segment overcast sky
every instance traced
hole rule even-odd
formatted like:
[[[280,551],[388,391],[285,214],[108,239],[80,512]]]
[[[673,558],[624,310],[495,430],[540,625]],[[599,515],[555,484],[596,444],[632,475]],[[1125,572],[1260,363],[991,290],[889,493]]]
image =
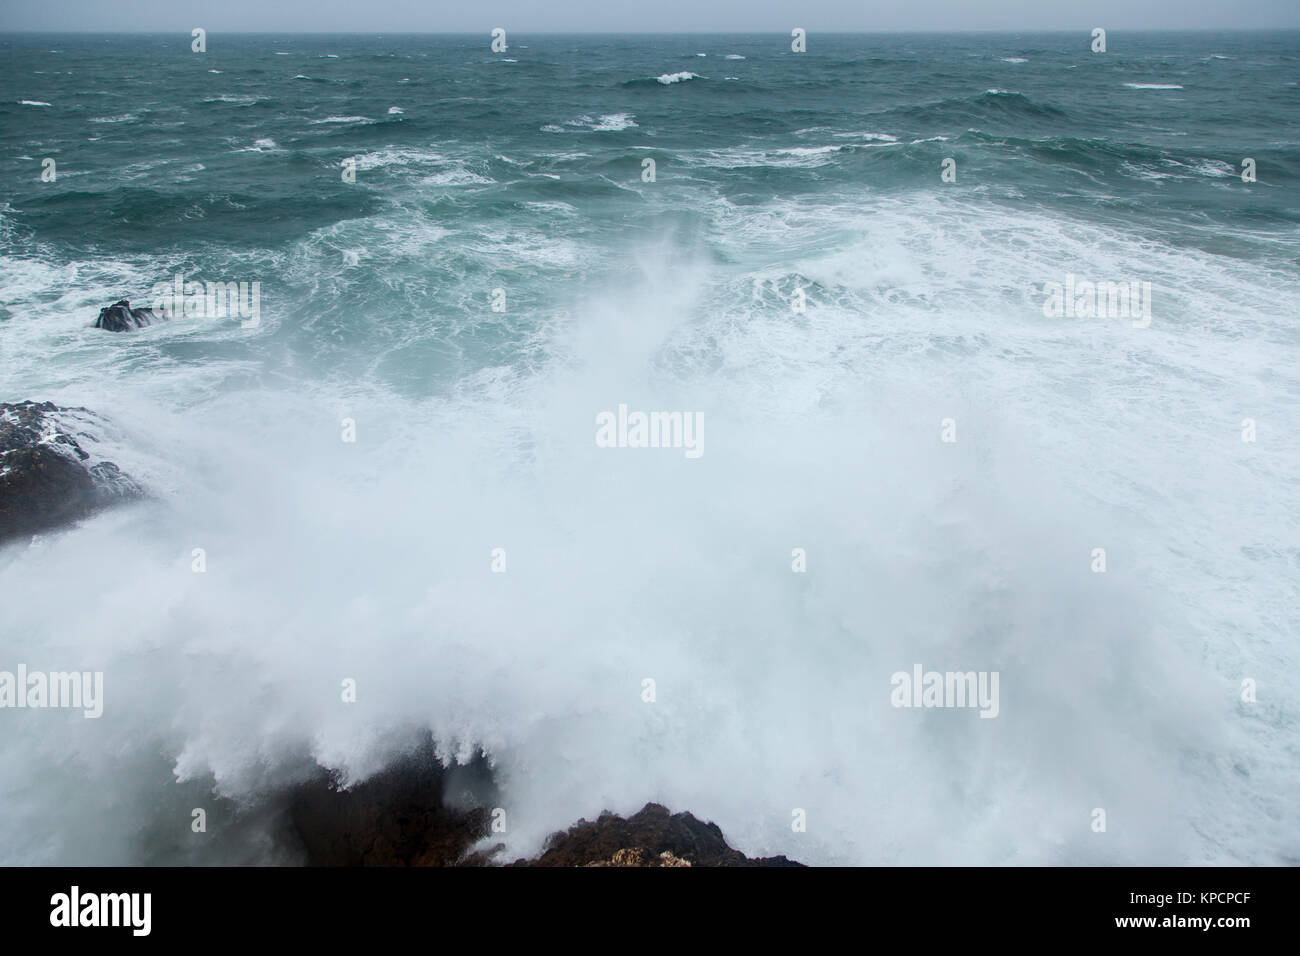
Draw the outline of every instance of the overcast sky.
[[[1133,29],[1219,29],[1300,28],[1300,0],[946,0],[0,0],[0,30],[111,31],[186,31],[198,25],[210,31],[336,32],[486,32],[499,25],[511,32],[787,32],[796,25],[812,31],[972,30]]]

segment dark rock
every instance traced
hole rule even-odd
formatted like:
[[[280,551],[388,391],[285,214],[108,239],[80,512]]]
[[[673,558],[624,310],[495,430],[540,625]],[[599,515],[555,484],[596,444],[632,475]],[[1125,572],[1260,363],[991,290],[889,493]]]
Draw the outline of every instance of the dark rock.
[[[803,866],[784,857],[750,858],[729,846],[716,824],[703,822],[686,812],[672,814],[662,805],[651,803],[627,819],[605,812],[593,823],[581,820],[566,832],[554,834],[547,842],[544,852],[535,860],[517,860],[513,866],[705,866],[710,867]]]
[[[149,326],[161,318],[150,308],[131,308],[128,300],[123,299],[111,306],[101,309],[94,327],[116,332],[125,331]]]
[[[141,496],[142,488],[110,461],[95,461],[78,441],[94,438],[84,428],[95,423],[97,417],[83,408],[61,408],[51,403],[0,403],[0,540],[39,532],[83,518],[108,504]]]
[[[487,858],[469,853],[471,847],[489,832],[489,813],[484,807],[459,807],[453,798],[456,772],[445,769],[432,757],[422,760],[409,760],[347,791],[337,790],[326,776],[299,789],[291,802],[291,820],[306,852],[308,866],[433,866],[482,865]],[[486,767],[481,763],[455,771],[486,776]]]
[[[501,845],[476,851],[472,848],[490,835],[490,807],[497,797],[487,762],[481,758],[467,766],[447,769],[431,757],[411,757],[350,790],[338,790],[325,774],[290,795],[290,819],[309,866],[479,866],[495,864]],[[566,832],[554,834],[537,860],[518,860],[511,866],[802,866],[782,856],[751,859],[728,845],[716,824],[701,822],[689,813],[670,814],[663,806],[648,803],[639,813],[626,819],[606,812],[594,823],[581,821]]]

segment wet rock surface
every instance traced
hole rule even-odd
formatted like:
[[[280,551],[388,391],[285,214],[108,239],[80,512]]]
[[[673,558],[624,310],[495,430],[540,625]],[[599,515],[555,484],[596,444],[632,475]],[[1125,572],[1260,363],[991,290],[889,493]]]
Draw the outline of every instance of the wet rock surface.
[[[116,332],[128,331],[149,326],[164,319],[150,308],[131,308],[129,301],[123,298],[111,306],[102,309],[93,327]]]
[[[140,486],[110,461],[98,460],[82,446],[93,442],[93,428],[104,421],[83,408],[61,408],[51,403],[25,402],[0,404],[0,541],[49,530],[75,521],[113,503],[138,497],[143,493]]]

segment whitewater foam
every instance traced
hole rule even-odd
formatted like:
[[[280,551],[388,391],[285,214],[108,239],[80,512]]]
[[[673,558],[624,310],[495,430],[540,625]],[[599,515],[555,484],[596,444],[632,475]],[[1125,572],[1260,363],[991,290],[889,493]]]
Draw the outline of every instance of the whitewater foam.
[[[1201,580],[1173,563],[1162,578],[1171,593],[1137,587],[1131,574],[1090,575],[1086,555],[1097,540],[1135,568],[1171,560],[1145,536],[1155,524],[1198,541],[1268,486],[1226,462],[1242,493],[1199,516],[1174,502],[1216,500],[1185,441],[1202,415],[1168,416],[1199,394],[1168,380],[1146,384],[1134,348],[1171,360],[1186,347],[1152,328],[1147,337],[1007,313],[1006,296],[1068,258],[1105,275],[1136,255],[1177,291],[1168,311],[1196,318],[1262,305],[1250,265],[1209,273],[1203,260],[1022,215],[1016,248],[988,239],[1011,225],[977,206],[856,200],[837,206],[718,207],[719,233],[784,265],[715,279],[706,266],[661,249],[642,261],[638,283],[586,301],[570,323],[552,331],[541,366],[483,369],[437,400],[411,401],[372,385],[298,381],[293,389],[243,391],[171,411],[156,395],[184,380],[122,378],[118,414],[135,423],[119,463],[152,475],[148,455],[166,451],[176,484],[155,503],[104,515],[0,563],[5,592],[28,596],[10,610],[15,652],[32,661],[55,639],[120,688],[100,739],[83,739],[30,719],[0,745],[26,778],[69,779],[61,820],[88,800],[112,799],[140,827],[149,819],[134,789],[158,786],[153,752],[171,753],[177,807],[208,787],[240,807],[325,765],[351,783],[375,773],[427,728],[452,763],[488,750],[511,811],[509,855],[535,852],[546,833],[605,808],[627,811],[654,797],[716,819],[741,849],[822,862],[1187,861],[1178,780],[1201,766],[1210,792],[1236,786],[1212,767],[1227,699],[1187,657],[1206,623],[1189,617],[1176,582]],[[711,421],[710,451],[695,474],[592,445],[591,414],[622,401],[641,408],[699,408]],[[993,721],[919,720],[889,705],[889,675],[917,660],[1002,673],[1002,713]],[[10,778],[4,846],[11,861],[137,859],[151,849],[93,827],[31,827],[43,810]],[[1098,801],[1137,826],[1122,842],[1097,843],[1081,820]],[[1057,404],[1043,426],[1042,395],[1067,395],[1080,375],[1100,379],[1113,401]],[[1085,364],[1022,365],[1015,357],[1047,340]],[[1230,346],[1205,330],[1221,369],[1255,360],[1248,340]],[[1097,460],[1114,461],[1117,514],[1096,500]],[[130,591],[94,572],[108,553],[134,568]],[[517,225],[485,237],[484,263],[521,238]],[[787,294],[797,284],[811,288],[809,314],[791,322]],[[861,241],[815,252],[824,230],[861,230]],[[57,622],[47,614],[68,579],[83,582]],[[341,677],[358,680],[359,704],[349,710],[336,697]],[[788,828],[791,806],[819,824],[798,838]],[[938,777],[965,781],[958,793],[906,783]],[[400,255],[374,248],[372,263],[429,256],[416,245]],[[937,440],[946,415],[963,430],[955,448]],[[809,549],[810,574],[790,573],[793,546]],[[337,441],[340,418],[358,422],[358,446]],[[509,573],[490,574],[490,548],[507,548]],[[956,360],[970,373],[961,392],[945,387]],[[209,555],[205,575],[188,568],[193,546]],[[646,676],[660,689],[653,707],[639,697]],[[532,249],[554,256],[553,236],[536,234]],[[322,260],[307,259],[304,274],[330,275]],[[1217,828],[1195,805],[1184,808],[1202,827]]]
[[[647,68],[612,55],[606,82],[513,89],[536,108],[478,117],[472,88],[438,102],[447,125],[406,140],[412,123],[307,127],[293,107],[245,110],[194,148],[109,165],[124,184],[209,164],[211,173],[163,197],[132,187],[111,200],[148,230],[81,231],[103,198],[0,207],[0,394],[85,405],[114,416],[104,454],[148,487],[150,499],[0,550],[5,653],[34,667],[103,671],[110,694],[93,736],[28,711],[0,737],[0,857],[5,863],[288,862],[267,797],[327,769],[345,784],[361,781],[433,736],[435,753],[453,764],[487,750],[510,819],[507,857],[533,853],[550,830],[654,800],[715,820],[741,850],[820,863],[1288,863],[1300,858],[1294,751],[1295,508],[1300,452],[1287,434],[1298,342],[1285,305],[1300,298],[1285,196],[1240,186],[1200,113],[1178,109],[1159,123],[1183,133],[1175,153],[1143,114],[1144,144],[1103,139],[1146,98],[1131,98],[1098,56],[1070,76],[1096,100],[1054,94],[1059,112],[967,119],[976,95],[883,110],[783,86],[760,102],[786,60],[810,80],[818,62],[782,56],[753,90],[661,99],[649,71],[681,51],[679,41]],[[201,262],[207,276],[262,278],[268,295],[259,330],[177,319],[125,337],[89,329],[100,307]],[[594,444],[593,416],[618,407],[696,411],[709,420],[708,454],[691,462]],[[1152,324],[1042,316],[1040,287],[1068,274],[1152,282]],[[999,673],[998,717],[891,707],[890,676],[920,663],[939,672]],[[947,134],[983,169],[960,189],[938,183]],[[325,117],[386,110],[340,82],[314,108]],[[221,822],[221,841],[177,841],[174,826],[199,805]],[[1196,194],[1259,203],[1253,220],[1181,199]],[[446,93],[431,57],[403,96]],[[367,174],[361,189],[337,183],[337,161],[350,154]],[[544,120],[583,138],[580,152],[535,129]],[[265,86],[279,104],[294,82],[272,69]],[[292,131],[334,144],[309,160]],[[645,155],[661,161],[657,185],[638,178]],[[1259,703],[1241,702],[1242,678],[1259,679]],[[1104,837],[1087,825],[1099,805],[1112,823]],[[750,106],[778,121],[772,132],[754,129]],[[617,116],[645,130],[596,134]],[[274,134],[297,151],[268,164]],[[883,94],[891,64],[875,63],[871,83]],[[1158,185],[1132,181],[1136,169],[1174,177]],[[357,680],[357,704],[338,699],[342,679]],[[509,570],[493,574],[491,549],[505,548]],[[1259,422],[1259,442],[1242,441],[1242,419]],[[807,811],[807,833],[790,831],[793,809]],[[973,69],[1020,41],[991,44]],[[198,132],[167,130],[169,151]],[[10,155],[42,154],[12,137]],[[86,138],[80,112],[66,142]]]

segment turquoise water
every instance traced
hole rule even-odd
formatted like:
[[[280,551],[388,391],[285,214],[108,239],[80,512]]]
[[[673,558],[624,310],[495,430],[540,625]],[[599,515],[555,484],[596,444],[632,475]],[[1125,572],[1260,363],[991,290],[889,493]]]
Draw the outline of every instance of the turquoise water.
[[[95,727],[26,713],[0,744],[6,858],[57,862],[258,859],[271,852],[251,836],[200,849],[166,837],[168,812],[212,799],[232,818],[314,764],[360,780],[427,729],[450,761],[491,753],[513,821],[510,849],[530,853],[550,829],[654,799],[717,821],[740,849],[816,862],[1294,862],[1300,855],[1294,793],[1299,359],[1300,33],[1111,34],[1107,54],[1090,53],[1087,34],[811,36],[802,55],[782,35],[512,36],[501,54],[482,36],[210,36],[203,54],[184,35],[0,37],[0,397],[86,405],[116,421],[106,448],[155,492],[150,502],[0,553],[6,659],[104,669],[109,704]],[[141,306],[178,272],[195,281],[260,282],[260,322],[190,316],[121,337],[90,329],[99,308],[125,296]],[[1002,672],[1000,718],[891,709],[889,675],[913,666]],[[595,447],[594,416],[619,406],[699,410],[707,424],[700,460]],[[1152,283],[1150,320],[1044,316],[1044,286],[1068,280]],[[350,710],[333,690],[349,675],[367,690]],[[1096,806],[1112,808],[1105,837],[1088,828]],[[790,572],[793,547],[809,551],[809,573]],[[790,831],[792,808],[809,811],[808,833]],[[1089,570],[1094,547],[1107,548],[1106,575]],[[1243,678],[1262,688],[1254,705],[1239,701]],[[510,555],[505,575],[490,571],[495,547]],[[640,699],[646,676],[661,689],[653,706]],[[190,571],[199,546],[211,570]]]
[[[515,360],[524,331],[567,309],[576,290],[617,281],[645,243],[667,238],[733,276],[849,237],[831,224],[818,236],[740,236],[731,218],[786,204],[800,209],[914,201],[976,202],[993,217],[1051,216],[1144,237],[1176,252],[1212,254],[1284,268],[1294,267],[1300,156],[1294,128],[1299,101],[1296,34],[1127,34],[1100,55],[1074,35],[820,36],[802,56],[774,37],[517,37],[504,54],[493,54],[481,37],[217,37],[202,55],[174,37],[8,37],[4,47],[5,254],[45,262],[121,263],[100,280],[118,294],[140,297],[178,271],[203,279],[260,279],[278,326],[273,339],[302,361],[326,363],[420,395],[486,363]],[[517,322],[505,330],[482,316],[485,287],[514,286]],[[72,291],[57,285],[3,306],[42,307]],[[1247,154],[1263,169],[1257,188],[1245,189],[1234,174]],[[939,164],[956,159],[960,188],[944,190]],[[357,312],[382,318],[383,333],[358,334]],[[641,161],[649,156],[663,172],[652,188],[641,180]],[[57,183],[40,182],[45,156],[60,164]],[[348,267],[340,256],[355,246],[373,258]],[[357,183],[342,183],[340,165],[356,160]],[[695,77],[672,85],[658,80],[682,72]]]

